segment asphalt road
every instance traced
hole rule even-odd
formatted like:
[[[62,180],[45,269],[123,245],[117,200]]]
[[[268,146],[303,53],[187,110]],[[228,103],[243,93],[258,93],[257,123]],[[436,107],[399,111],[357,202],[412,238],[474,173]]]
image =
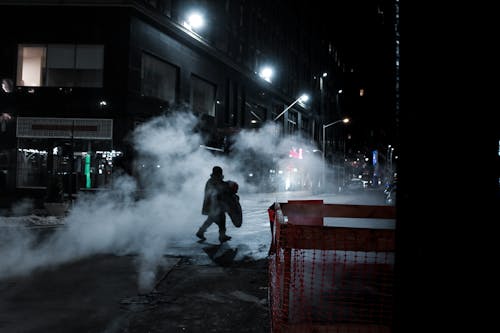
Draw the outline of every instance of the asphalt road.
[[[268,272],[266,259],[255,261],[234,261],[236,251],[226,244],[223,251],[218,250],[219,245],[206,243],[200,254],[213,260],[198,260],[194,258],[165,257],[164,265],[157,273],[154,285],[148,290],[139,290],[137,268],[134,256],[97,255],[58,266],[36,271],[27,276],[14,277],[0,280],[0,333],[128,333],[181,332],[201,333],[210,332],[268,332],[270,326],[267,300]]]
[[[133,256],[98,255],[70,263],[42,270],[32,273],[28,276],[16,277],[0,280],[0,333],[35,333],[50,332],[54,333],[103,332],[118,332],[123,322],[127,320],[128,312],[123,310],[123,300],[139,295],[137,271]],[[165,270],[169,269],[178,262],[179,258],[167,258],[168,266]]]

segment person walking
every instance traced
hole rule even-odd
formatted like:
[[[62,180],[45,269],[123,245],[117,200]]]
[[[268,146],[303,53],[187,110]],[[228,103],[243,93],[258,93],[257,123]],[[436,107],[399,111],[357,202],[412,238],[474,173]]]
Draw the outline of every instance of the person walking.
[[[222,168],[219,166],[213,166],[212,173],[206,183],[204,191],[204,197],[202,209],[202,215],[208,216],[195,235],[202,241],[206,240],[204,234],[208,228],[214,223],[219,227],[219,240],[221,244],[231,239],[231,237],[226,235],[226,219],[223,199],[227,194],[231,190],[227,182],[225,182]]]

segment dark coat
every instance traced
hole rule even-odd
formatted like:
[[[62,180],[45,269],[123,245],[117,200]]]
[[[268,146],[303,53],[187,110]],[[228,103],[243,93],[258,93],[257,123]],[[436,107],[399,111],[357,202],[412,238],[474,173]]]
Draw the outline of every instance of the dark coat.
[[[216,215],[224,211],[225,211],[224,204],[224,199],[228,194],[230,190],[228,183],[222,180],[222,178],[212,176],[206,183],[204,193],[204,199],[202,209],[202,215]]]

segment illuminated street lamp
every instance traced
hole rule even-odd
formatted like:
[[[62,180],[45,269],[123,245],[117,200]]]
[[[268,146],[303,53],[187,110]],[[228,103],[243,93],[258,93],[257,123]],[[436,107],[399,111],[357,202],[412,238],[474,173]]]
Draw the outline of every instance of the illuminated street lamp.
[[[274,118],[274,121],[278,120],[281,116],[297,103],[300,102],[306,102],[309,98],[310,97],[306,94],[303,94],[291,104],[282,111],[279,115]]]
[[[259,75],[261,78],[270,83],[274,73],[273,68],[268,66],[265,66],[260,70]]]
[[[202,15],[197,12],[193,12],[189,14],[188,13],[187,20],[183,22],[183,26],[187,28],[187,29],[191,31],[201,29],[204,25],[204,19]]]
[[[326,144],[325,137],[325,129],[333,125],[341,122],[345,123],[349,123],[350,119],[348,118],[344,118],[322,126],[323,131],[322,134],[322,140],[323,146],[322,144],[323,159],[325,159],[325,142]]]
[[[328,75],[328,73],[324,72],[319,78],[320,99],[320,112],[321,116],[324,116],[324,111],[325,113],[324,106],[324,88],[323,90],[324,82],[324,77],[325,79]]]
[[[345,123],[349,123],[350,119],[348,118],[343,118],[325,125],[325,123],[322,127],[322,147],[323,167],[323,187],[325,183],[325,163],[326,165],[325,156],[326,143],[325,136],[326,128],[327,128],[341,122]]]

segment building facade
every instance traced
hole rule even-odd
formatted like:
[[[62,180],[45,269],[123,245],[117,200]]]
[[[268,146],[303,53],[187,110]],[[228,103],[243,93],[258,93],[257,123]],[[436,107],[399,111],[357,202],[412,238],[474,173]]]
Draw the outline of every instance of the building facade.
[[[277,119],[285,135],[299,132],[313,142],[321,143],[321,125],[342,116],[336,105],[336,91],[341,88],[343,73],[347,71],[324,28],[316,23],[313,13],[304,3],[296,1],[178,1],[174,0],[140,1],[0,1],[2,22],[9,28],[3,39],[0,57],[0,75],[3,80],[0,143],[0,187],[6,192],[24,189],[45,189],[49,178],[55,175],[62,176],[70,191],[108,187],[117,165],[132,172],[133,150],[127,144],[127,136],[134,128],[152,117],[176,110],[187,110],[197,116],[206,145],[223,151],[231,134],[243,128],[257,128],[267,121]],[[192,8],[200,10],[205,19],[205,29],[197,31],[187,24],[187,15]],[[258,73],[265,65],[275,68],[275,78],[263,79]],[[295,103],[302,92],[313,96],[309,104]],[[283,110],[291,105],[290,109],[281,116]],[[326,71],[328,78],[321,76]]]

